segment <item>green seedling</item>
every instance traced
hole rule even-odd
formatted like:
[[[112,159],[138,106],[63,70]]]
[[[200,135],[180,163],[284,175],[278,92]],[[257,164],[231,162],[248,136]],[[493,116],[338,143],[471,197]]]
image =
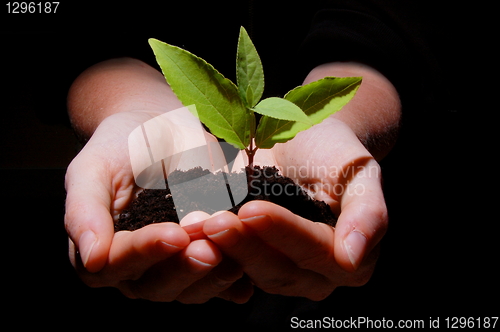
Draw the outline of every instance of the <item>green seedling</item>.
[[[245,29],[241,26],[238,43],[236,67],[237,85],[225,77],[204,60],[181,48],[150,38],[149,43],[153,50],[157,61],[168,83],[180,101],[186,106],[195,104],[197,117],[213,134],[240,149],[245,151],[248,157],[249,167],[253,166],[253,159],[258,148],[270,149],[277,143],[283,143],[293,138],[296,134],[317,124],[338,111],[352,99],[361,83],[361,77],[327,77],[289,91],[283,98],[272,97],[261,100],[264,90],[264,77],[262,63],[255,47]],[[255,113],[261,114],[260,122],[256,123]]]

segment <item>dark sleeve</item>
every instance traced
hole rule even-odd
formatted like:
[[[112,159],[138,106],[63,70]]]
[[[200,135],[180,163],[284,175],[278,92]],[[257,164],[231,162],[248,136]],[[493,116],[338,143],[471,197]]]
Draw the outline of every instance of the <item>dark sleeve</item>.
[[[413,2],[389,1],[328,1],[316,14],[312,22],[310,30],[301,47],[302,55],[308,67],[313,68],[320,64],[337,61],[354,61],[364,63],[378,70],[394,84],[403,102],[403,106],[407,104],[414,104],[415,99],[419,98],[418,91],[422,91],[423,77],[436,73],[431,53],[427,52],[426,41],[420,29],[425,23],[426,18]],[[431,98],[428,92],[427,97]]]
[[[316,65],[332,61],[359,61],[375,67],[389,76],[397,76],[396,68],[401,66],[407,56],[405,46],[395,32],[389,28],[386,24],[376,17],[366,13],[344,9],[328,9],[319,11],[314,20],[313,26],[303,46],[308,54],[309,65]]]

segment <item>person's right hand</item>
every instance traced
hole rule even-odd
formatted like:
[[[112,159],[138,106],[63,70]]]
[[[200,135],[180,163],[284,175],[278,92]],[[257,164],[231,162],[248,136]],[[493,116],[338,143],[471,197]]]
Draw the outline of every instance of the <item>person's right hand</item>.
[[[194,238],[179,225],[174,223],[153,224],[132,232],[126,231],[114,232],[114,220],[133,197],[138,189],[135,183],[128,150],[128,136],[137,127],[160,114],[142,111],[115,113],[102,121],[86,145],[69,166],[66,175],[66,187],[67,191],[65,225],[70,238],[69,249],[70,260],[84,282],[93,287],[113,286],[119,289],[127,296],[133,298],[143,298],[156,301],[171,301],[176,300],[186,303],[200,303],[217,296],[239,302],[245,302],[251,296],[252,290],[249,284],[242,279],[243,273],[239,267],[228,260],[222,261],[222,256],[218,248],[209,240]],[[182,221],[183,226],[205,219],[206,215],[197,213],[186,216]],[[190,135],[176,137],[176,145],[185,140],[193,139]],[[206,140],[215,139],[207,134]],[[174,142],[163,142],[163,144],[174,144]]]

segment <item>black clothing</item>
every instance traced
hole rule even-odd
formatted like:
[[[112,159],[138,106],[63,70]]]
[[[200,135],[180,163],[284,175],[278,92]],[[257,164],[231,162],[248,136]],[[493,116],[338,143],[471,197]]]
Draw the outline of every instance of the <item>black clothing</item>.
[[[99,5],[99,10],[73,4],[80,15],[67,15],[50,19],[42,18],[40,31],[35,23],[30,25],[3,23],[9,34],[4,36],[13,47],[7,56],[10,62],[28,66],[32,63],[43,64],[36,67],[38,75],[58,85],[55,92],[51,84],[39,84],[34,92],[39,96],[58,96],[50,100],[51,104],[64,99],[64,94],[75,77],[91,65],[109,58],[126,56],[138,58],[157,68],[158,67],[146,39],[153,37],[184,48],[205,59],[230,79],[235,80],[235,54],[239,26],[246,26],[262,58],[266,83],[265,95],[282,95],[302,82],[305,75],[317,64],[334,61],[361,61],[374,67],[386,75],[411,105],[415,99],[435,103],[442,93],[442,80],[451,72],[449,63],[454,64],[456,51],[454,40],[469,36],[455,30],[458,25],[457,5],[450,9],[433,1],[409,1],[387,0],[354,1],[344,0],[314,1],[295,6],[286,1],[251,1],[215,2],[179,3],[172,8],[161,4],[119,8]],[[18,52],[29,44],[31,52]],[[64,110],[59,109],[59,116],[64,117]],[[18,33],[24,30],[28,33],[23,33],[20,39]],[[38,33],[35,39],[29,34]]]

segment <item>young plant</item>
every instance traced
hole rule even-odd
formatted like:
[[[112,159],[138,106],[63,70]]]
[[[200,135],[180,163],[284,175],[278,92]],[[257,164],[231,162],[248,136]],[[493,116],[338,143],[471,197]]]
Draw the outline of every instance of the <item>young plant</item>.
[[[197,115],[202,123],[208,127],[212,134],[246,152],[250,167],[252,167],[255,153],[259,148],[270,149],[277,143],[283,143],[293,138],[298,133],[320,123],[329,116],[338,111],[352,99],[361,83],[361,77],[348,77],[344,78],[328,77],[291,90],[282,98],[272,97],[261,100],[264,89],[264,77],[262,64],[255,47],[245,29],[241,26],[238,43],[236,67],[237,85],[225,77],[204,60],[181,48],[167,44],[155,39],[149,39],[149,43],[152,48],[166,80],[180,101],[186,106],[195,105]],[[255,113],[261,114],[260,122],[256,123]]]

